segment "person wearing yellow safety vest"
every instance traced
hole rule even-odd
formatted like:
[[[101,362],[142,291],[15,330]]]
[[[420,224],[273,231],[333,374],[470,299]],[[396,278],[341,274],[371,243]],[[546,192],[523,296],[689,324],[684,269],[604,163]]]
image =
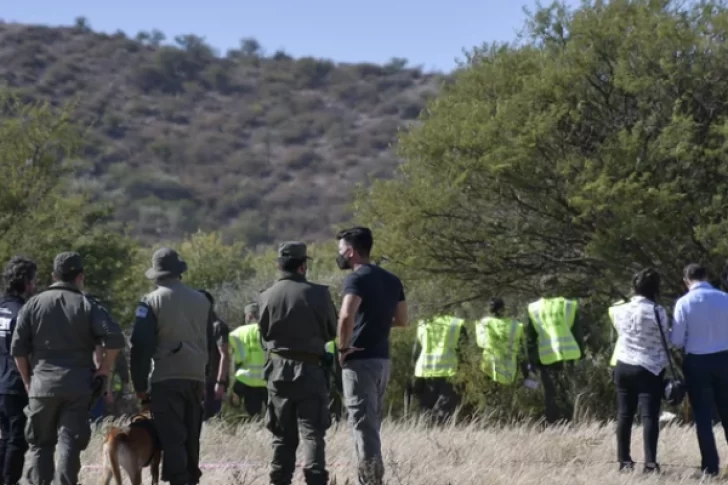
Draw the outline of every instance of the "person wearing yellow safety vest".
[[[505,302],[500,298],[494,298],[489,301],[489,315],[475,324],[477,345],[483,350],[481,365],[481,370],[495,382],[506,385],[513,384],[516,380],[519,368],[518,362],[519,350],[523,341],[524,325],[513,318],[505,318]],[[530,376],[527,362],[523,360],[520,370],[524,380]]]
[[[329,411],[336,422],[340,422],[342,415],[342,397],[343,391],[341,365],[338,362],[338,348],[335,340],[331,340],[325,344],[325,366],[328,374],[327,379],[329,383],[329,394],[330,398],[329,405]],[[333,377],[333,386],[330,385]]]
[[[263,369],[266,359],[266,355],[261,343],[260,334],[258,323],[259,317],[259,308],[257,303],[251,303],[245,307],[245,325],[240,326],[231,332],[229,337],[235,370],[235,382],[233,386],[233,392],[239,399],[243,401],[246,413],[251,417],[263,415],[267,401],[266,382],[263,378]]]
[[[627,300],[621,299],[611,304],[613,305],[609,307],[608,312],[609,317],[612,327],[610,334],[610,341],[615,341],[614,332],[616,329],[615,316],[621,306],[627,303]],[[610,372],[613,382],[615,377],[615,370],[617,363],[617,357],[619,349],[618,347],[619,343],[618,337],[609,363]]]
[[[413,391],[418,400],[420,408],[429,414],[434,421],[440,424],[446,421],[453,414],[460,402],[460,396],[455,387],[453,381],[462,358],[461,352],[467,342],[467,333],[464,319],[450,315],[439,315],[427,320],[421,320],[418,324],[416,331],[416,339],[413,355],[416,359],[414,374],[415,378]]]
[[[568,398],[567,372],[571,364],[583,358],[583,341],[582,326],[579,320],[578,301],[557,296],[559,281],[555,276],[551,275],[541,278],[541,289],[544,296],[528,305],[529,324],[525,327],[529,365],[539,371],[543,387],[545,419],[549,424],[562,420],[571,421],[573,410]]]

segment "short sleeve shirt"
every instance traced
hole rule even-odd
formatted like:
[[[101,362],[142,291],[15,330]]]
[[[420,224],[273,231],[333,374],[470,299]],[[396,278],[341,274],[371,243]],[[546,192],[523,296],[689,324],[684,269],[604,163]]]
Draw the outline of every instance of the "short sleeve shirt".
[[[404,288],[399,278],[390,272],[378,266],[369,264],[360,267],[348,275],[344,280],[343,295],[351,294],[361,297],[361,303],[356,315],[351,346],[364,349],[348,355],[347,360],[370,359],[381,358],[387,360],[390,356],[389,336],[398,303],[405,300]]]

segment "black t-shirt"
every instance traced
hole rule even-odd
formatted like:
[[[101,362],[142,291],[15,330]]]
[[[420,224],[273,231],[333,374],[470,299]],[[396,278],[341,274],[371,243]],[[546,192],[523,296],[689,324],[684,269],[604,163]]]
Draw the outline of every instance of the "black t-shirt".
[[[12,337],[16,323],[17,315],[25,302],[19,297],[4,295],[0,300],[0,394],[25,394],[26,392],[23,382],[10,351]]]
[[[356,314],[351,346],[364,349],[349,354],[347,360],[382,358],[390,358],[389,334],[398,303],[405,300],[403,285],[397,276],[376,265],[363,265],[344,278],[343,295],[352,294],[360,297],[362,301]]]

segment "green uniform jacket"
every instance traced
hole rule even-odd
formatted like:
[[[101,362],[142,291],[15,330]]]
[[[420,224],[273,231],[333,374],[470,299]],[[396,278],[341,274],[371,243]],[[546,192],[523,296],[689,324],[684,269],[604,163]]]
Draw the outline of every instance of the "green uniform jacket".
[[[11,345],[11,354],[15,357],[30,357],[32,374],[29,397],[73,396],[92,393],[92,384],[95,367],[93,357],[96,345],[102,345],[108,349],[124,349],[125,340],[121,329],[102,306],[85,296],[72,284],[58,282],[29,299],[19,314]]]
[[[132,382],[136,392],[148,392],[149,382],[153,383],[174,379],[182,379],[205,382],[209,358],[210,346],[214,339],[213,332],[214,313],[211,304],[204,294],[186,286],[178,278],[156,282],[157,288],[142,298],[136,310],[136,316],[131,338],[130,367]],[[150,371],[152,360],[154,364],[150,377]]]
[[[259,325],[263,347],[267,351],[290,351],[316,355],[324,357],[325,343],[336,338],[336,311],[328,287],[307,281],[304,276],[296,274],[284,274],[278,281],[260,295],[260,318]]]

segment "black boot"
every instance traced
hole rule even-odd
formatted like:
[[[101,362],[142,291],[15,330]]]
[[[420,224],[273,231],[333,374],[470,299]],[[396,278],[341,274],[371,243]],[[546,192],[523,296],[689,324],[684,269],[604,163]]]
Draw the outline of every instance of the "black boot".
[[[632,461],[629,461],[625,462],[621,462],[619,465],[619,471],[622,472],[630,472],[634,470],[634,465],[636,464]]]

